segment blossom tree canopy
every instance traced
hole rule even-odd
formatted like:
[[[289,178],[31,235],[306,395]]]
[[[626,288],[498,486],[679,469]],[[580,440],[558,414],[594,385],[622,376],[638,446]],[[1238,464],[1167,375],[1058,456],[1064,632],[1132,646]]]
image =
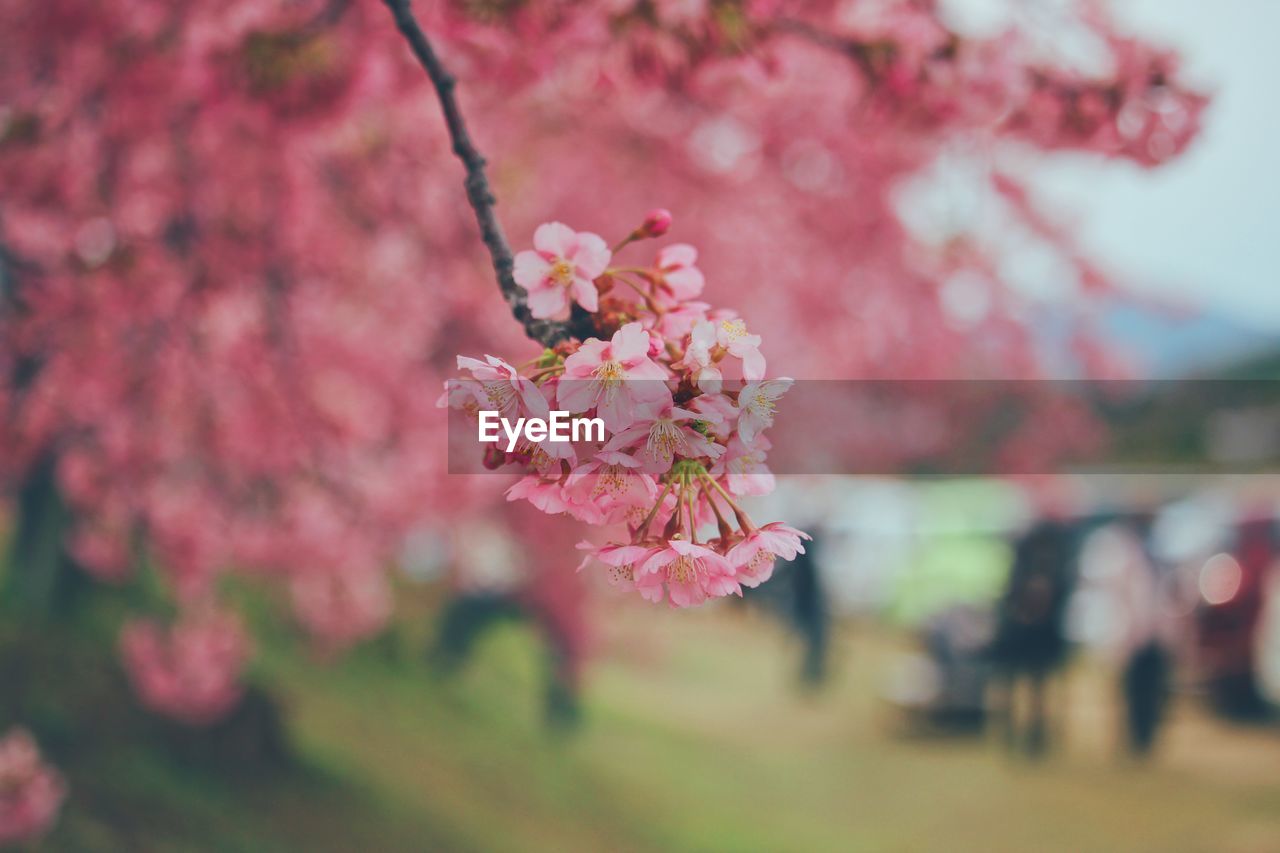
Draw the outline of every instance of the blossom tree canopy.
[[[385,569],[408,530],[474,509],[485,486],[445,479],[439,382],[461,366],[476,384],[530,382],[571,410],[608,412],[619,434],[581,470],[523,452],[515,495],[594,524],[631,522],[631,536],[592,552],[646,597],[687,604],[765,580],[773,559],[803,548],[798,530],[752,524],[737,502],[767,475],[731,465],[763,437],[774,374],[820,378],[1039,375],[1017,276],[1019,252],[1049,259],[1087,305],[1111,286],[1106,275],[1035,202],[1027,174],[1039,158],[1073,150],[1154,167],[1180,154],[1195,136],[1207,100],[1180,80],[1177,56],[1119,30],[1100,2],[1015,3],[995,26],[970,27],[957,3],[928,0],[530,0],[422,3],[364,0],[0,0],[0,493],[14,495],[20,529],[52,503],[70,508],[70,523],[55,532],[75,562],[106,582],[125,578],[145,554],[189,614],[171,631],[135,626],[124,646],[144,699],[190,720],[226,706],[234,692],[224,673],[246,655],[244,640],[207,639],[212,625],[241,630],[210,603],[218,578],[229,570],[286,583],[302,624],[337,646],[369,634],[389,613]],[[592,395],[591,382],[628,375],[663,388],[629,414]],[[429,37],[440,62],[433,96],[417,45],[396,29]],[[608,239],[666,240],[647,259],[632,245],[623,272]],[[993,215],[978,217],[947,202],[957,181]],[[751,385],[721,394],[722,371]],[[176,694],[197,683],[208,704]],[[696,539],[703,524],[718,527],[716,542]],[[174,671],[198,660],[201,674]]]

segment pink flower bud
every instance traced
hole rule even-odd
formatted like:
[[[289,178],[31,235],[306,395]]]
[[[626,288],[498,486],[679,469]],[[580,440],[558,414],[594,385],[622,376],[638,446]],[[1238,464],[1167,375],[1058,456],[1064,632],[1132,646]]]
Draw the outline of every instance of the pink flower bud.
[[[662,236],[669,231],[672,221],[672,215],[667,209],[657,208],[647,213],[639,230],[644,237],[654,238]]]
[[[663,354],[665,350],[665,340],[656,332],[650,331],[650,336],[648,354],[649,358],[657,358]]]

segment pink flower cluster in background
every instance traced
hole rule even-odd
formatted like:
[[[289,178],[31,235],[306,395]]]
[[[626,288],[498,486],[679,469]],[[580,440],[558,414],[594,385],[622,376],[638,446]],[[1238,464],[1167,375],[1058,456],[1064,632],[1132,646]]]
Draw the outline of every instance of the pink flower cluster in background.
[[[35,741],[24,728],[12,728],[0,740],[0,846],[34,840],[44,834],[52,824],[66,795],[66,785],[57,770],[43,761]]]
[[[237,703],[242,693],[239,674],[251,650],[250,641],[237,615],[205,606],[183,613],[173,625],[164,627],[151,620],[137,620],[126,626],[121,635],[121,647],[127,674],[141,701],[151,710],[193,725],[204,725],[217,720]]]
[[[592,526],[626,527],[625,541],[579,546],[609,568],[609,578],[649,599],[688,607],[762,583],[770,577],[776,557],[791,558],[803,551],[806,534],[782,524],[755,525],[738,501],[742,496],[766,494],[775,485],[764,461],[770,446],[764,434],[791,379],[766,379],[760,336],[750,333],[742,317],[698,301],[705,283],[692,245],[665,246],[649,266],[612,265],[615,253],[636,240],[664,234],[671,224],[667,211],[655,211],[611,252],[599,235],[578,232],[560,223],[543,224],[534,234],[535,249],[516,256],[516,282],[529,292],[534,317],[551,318],[564,314],[571,300],[590,313],[600,336],[551,348],[518,369],[499,358],[457,358],[467,377],[449,380],[440,403],[470,413],[497,411],[507,418],[544,417],[553,409],[603,421],[607,433],[602,441],[525,441],[506,451],[495,445],[486,451],[486,464],[494,469],[510,465],[526,473],[508,492],[508,499],[525,499],[546,513],[569,515]]]
[[[384,625],[392,610],[391,590],[384,573],[379,570],[365,571],[321,572],[299,573],[291,580],[290,591],[294,611],[299,621],[328,653],[372,635]]]

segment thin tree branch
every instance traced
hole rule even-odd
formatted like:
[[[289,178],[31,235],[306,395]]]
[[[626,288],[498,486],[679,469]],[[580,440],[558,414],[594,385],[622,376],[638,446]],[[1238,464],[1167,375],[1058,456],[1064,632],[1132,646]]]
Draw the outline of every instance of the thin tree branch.
[[[516,284],[513,275],[513,255],[494,210],[496,202],[485,172],[486,162],[471,139],[455,95],[456,80],[443,65],[411,11],[410,0],[383,0],[394,18],[397,27],[408,42],[415,56],[429,76],[438,97],[455,153],[466,168],[466,193],[480,228],[481,236],[490,256],[499,287],[516,320],[520,322],[529,338],[549,348],[571,337],[571,324],[576,331],[581,322],[557,322],[533,318],[527,305],[525,291]]]

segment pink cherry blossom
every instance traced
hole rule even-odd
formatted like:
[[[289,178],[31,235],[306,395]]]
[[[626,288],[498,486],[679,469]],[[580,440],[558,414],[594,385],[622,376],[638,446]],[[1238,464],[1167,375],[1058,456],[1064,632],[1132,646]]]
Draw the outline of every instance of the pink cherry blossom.
[[[643,464],[641,460],[627,453],[609,450],[606,445],[593,459],[574,469],[564,483],[563,496],[568,506],[568,512],[584,520],[598,519],[594,523],[623,521],[633,511],[651,505],[659,489],[654,477],[640,470]]]
[[[752,443],[760,431],[772,425],[777,409],[777,402],[793,384],[793,380],[786,378],[751,382],[743,386],[738,395],[739,416],[738,427],[742,441],[748,445]]]
[[[696,248],[687,244],[674,244],[665,247],[659,252],[655,264],[660,276],[660,285],[677,300],[682,301],[693,299],[700,295],[705,285],[704,275],[695,265],[698,255]]]
[[[236,704],[242,692],[240,673],[250,653],[250,644],[238,616],[209,606],[203,606],[182,615],[173,625],[166,627],[150,620],[134,620],[124,627],[120,640],[127,673],[142,702],[151,710],[193,725],[203,725],[215,721]]]
[[[456,396],[472,396],[481,408],[499,412],[504,416],[529,415],[545,418],[549,411],[544,397],[530,380],[520,375],[515,368],[503,360],[487,354],[484,361],[457,355],[457,368],[470,372],[476,384],[464,384],[458,379],[447,380],[445,394],[438,404],[450,405]]]
[[[656,326],[657,331],[666,339],[673,340],[679,340],[690,334],[697,324],[707,319],[707,313],[711,307],[708,303],[694,301],[686,301],[669,308],[657,319]]]
[[[716,324],[706,320],[700,320],[694,324],[689,334],[689,342],[683,361],[683,366],[690,370],[694,383],[699,389],[711,393],[720,391],[723,376],[713,355],[713,350],[718,344]]]
[[[668,600],[674,606],[694,606],[711,598],[740,593],[742,581],[757,585],[765,576],[765,557],[752,561],[755,551],[736,563],[727,559],[728,550],[747,542],[786,550],[782,528],[757,528],[735,497],[771,491],[774,479],[763,459],[770,446],[763,432],[772,422],[776,403],[792,380],[750,381],[738,393],[724,392],[718,364],[728,357],[740,358],[753,371],[765,369],[758,336],[747,335],[731,311],[708,316],[709,305],[681,300],[671,287],[664,292],[677,302],[665,306],[658,293],[664,273],[689,276],[697,253],[689,246],[675,246],[649,268],[618,270],[629,287],[621,296],[610,292],[611,309],[636,318],[618,328],[607,342],[595,337],[546,351],[522,372],[491,356],[487,363],[461,359],[458,366],[473,373],[461,389],[450,389],[441,402],[469,412],[491,394],[482,383],[500,383],[493,404],[524,411],[546,411],[554,400],[563,408],[587,417],[598,414],[611,434],[607,438],[534,445],[525,440],[498,460],[526,473],[507,490],[508,501],[525,501],[548,515],[567,514],[587,524],[604,527],[625,522],[631,541],[579,546],[610,568],[610,580],[653,602]],[[698,534],[714,523],[720,535],[700,545]],[[633,230],[620,247],[645,237],[645,226]],[[687,403],[675,405],[677,391]]]
[[[66,795],[66,785],[57,770],[42,760],[35,741],[25,729],[15,727],[10,729],[0,740],[0,846],[34,841],[44,835],[52,825]]]
[[[637,568],[658,551],[656,548],[633,545],[609,545],[598,547],[589,542],[580,542],[577,548],[587,552],[578,568],[580,572],[594,558],[609,567],[608,576],[610,583],[625,588],[636,588]],[[649,584],[645,589],[652,590],[654,584]],[[658,593],[660,601],[661,589],[659,585]]]
[[[643,419],[613,436],[605,446],[605,451],[625,449],[635,450],[643,471],[652,474],[662,474],[669,470],[676,458],[716,460],[725,450],[694,428],[695,424],[703,423],[713,417],[667,404],[653,417]]]
[[[514,276],[516,283],[528,292],[528,305],[534,317],[547,318],[560,314],[568,307],[570,296],[587,311],[594,312],[598,307],[598,295],[594,280],[606,271],[612,254],[602,237],[589,232],[576,232],[558,221],[538,226],[534,235],[534,250],[521,251],[515,257]]]
[[[687,403],[686,408],[699,414],[708,434],[713,436],[728,448],[732,446],[732,440],[736,435],[736,426],[740,411],[735,402],[723,393],[704,389],[704,392]]]
[[[319,641],[325,651],[340,650],[377,632],[385,623],[392,609],[391,592],[385,575],[374,569],[355,565],[322,572],[299,574],[290,585],[291,601],[298,620],[309,633]]]
[[[809,535],[779,522],[774,522],[752,530],[739,542],[728,550],[726,558],[735,568],[735,576],[743,586],[755,587],[769,579],[773,571],[775,559],[779,556],[790,561],[805,550],[801,540],[812,539]]]
[[[743,378],[749,381],[756,381],[764,377],[766,367],[764,358],[759,349],[762,337],[748,332],[744,320],[734,317],[720,319],[716,324],[716,339],[718,344],[734,357],[741,359]]]
[[[566,501],[562,484],[558,481],[546,479],[538,475],[530,475],[520,479],[505,492],[507,501],[525,500],[543,512],[552,515],[570,511],[570,503]],[[599,513],[589,513],[588,518],[598,518]]]
[[[643,561],[636,570],[636,586],[653,594],[660,580],[665,586],[666,594],[673,606],[688,607],[704,603],[707,599],[732,594],[740,594],[740,586],[736,580],[734,567],[725,557],[708,547],[674,538]]]
[[[756,434],[750,443],[746,442],[740,434],[736,433],[730,437],[724,452],[711,470],[712,475],[724,478],[729,492],[736,496],[758,496],[772,493],[776,485],[775,479],[766,462],[766,455],[771,446],[769,439],[761,434]]]
[[[565,359],[563,376],[557,390],[558,403],[570,412],[581,413],[595,409],[610,432],[618,432],[648,414],[658,411],[671,400],[671,393],[665,384],[667,374],[663,368],[649,358],[650,336],[639,322],[623,325],[607,343],[596,338],[585,340],[576,352]]]

